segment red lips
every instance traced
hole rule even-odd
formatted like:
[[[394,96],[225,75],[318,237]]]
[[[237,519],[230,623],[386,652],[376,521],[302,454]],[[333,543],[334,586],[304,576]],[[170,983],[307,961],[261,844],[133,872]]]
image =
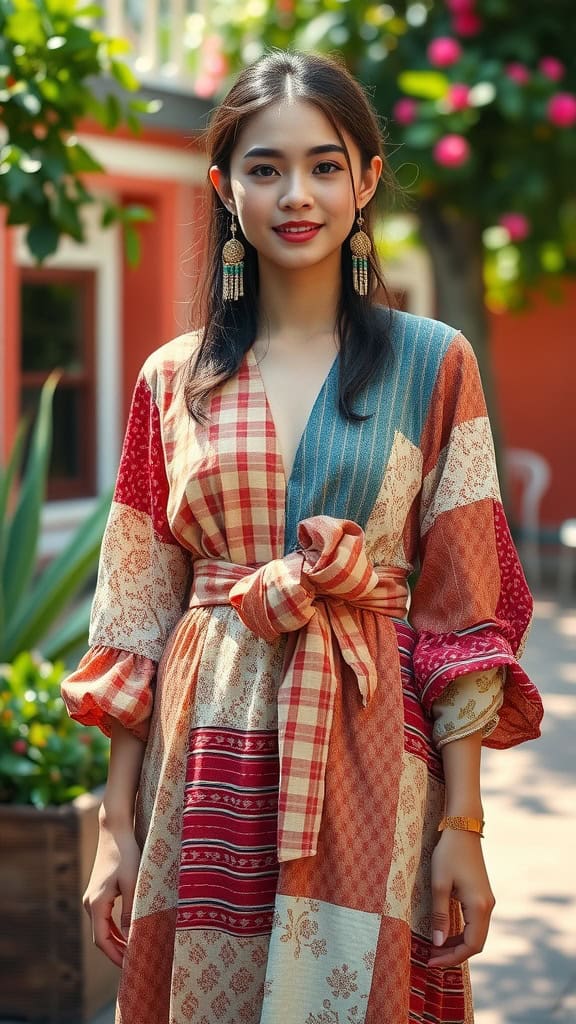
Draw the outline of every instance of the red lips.
[[[322,225],[315,222],[303,221],[289,221],[277,226],[273,229],[284,241],[291,242],[304,242],[313,239],[318,233]]]

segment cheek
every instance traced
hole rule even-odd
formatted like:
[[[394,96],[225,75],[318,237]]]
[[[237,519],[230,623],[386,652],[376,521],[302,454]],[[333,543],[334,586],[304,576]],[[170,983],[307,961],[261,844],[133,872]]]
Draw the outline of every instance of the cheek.
[[[264,189],[253,192],[249,189],[244,189],[236,197],[236,204],[240,222],[246,238],[251,242],[251,236],[256,235],[261,228],[266,228],[270,221],[271,211],[275,204],[271,189]]]
[[[339,181],[337,187],[334,187],[325,193],[324,200],[324,204],[327,210],[335,216],[352,221],[355,213],[355,206],[354,195],[349,181]]]

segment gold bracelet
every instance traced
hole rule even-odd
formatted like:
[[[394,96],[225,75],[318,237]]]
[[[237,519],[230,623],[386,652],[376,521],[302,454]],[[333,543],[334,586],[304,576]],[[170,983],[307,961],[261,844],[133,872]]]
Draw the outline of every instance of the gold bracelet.
[[[439,832],[449,829],[461,830],[476,833],[483,837],[484,833],[484,820],[477,819],[465,816],[445,816],[440,822],[438,828]]]

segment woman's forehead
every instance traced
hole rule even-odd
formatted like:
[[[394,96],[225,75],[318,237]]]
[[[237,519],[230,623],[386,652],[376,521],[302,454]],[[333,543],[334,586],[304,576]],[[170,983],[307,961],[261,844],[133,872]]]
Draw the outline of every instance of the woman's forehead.
[[[341,147],[341,140],[333,124],[320,108],[313,103],[302,99],[284,99],[271,104],[252,116],[239,133],[234,150],[234,156],[241,159],[253,148],[262,148],[278,150],[286,153],[305,152],[320,145],[332,144],[336,147]],[[340,128],[339,130],[350,153],[354,148],[354,141]]]

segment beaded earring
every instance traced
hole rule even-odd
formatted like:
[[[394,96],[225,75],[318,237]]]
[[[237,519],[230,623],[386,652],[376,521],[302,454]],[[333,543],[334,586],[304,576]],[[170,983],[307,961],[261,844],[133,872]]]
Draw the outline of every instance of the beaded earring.
[[[350,238],[350,246],[352,254],[353,284],[355,291],[362,296],[366,296],[368,292],[368,261],[372,248],[371,242],[369,237],[362,229],[364,220],[359,210],[357,217],[357,223],[359,230]]]
[[[236,219],[234,214],[231,214],[231,228],[232,238],[228,239],[224,245],[222,251],[223,273],[223,300],[228,301],[235,301],[244,295],[244,262],[245,250],[243,245],[236,237]]]

